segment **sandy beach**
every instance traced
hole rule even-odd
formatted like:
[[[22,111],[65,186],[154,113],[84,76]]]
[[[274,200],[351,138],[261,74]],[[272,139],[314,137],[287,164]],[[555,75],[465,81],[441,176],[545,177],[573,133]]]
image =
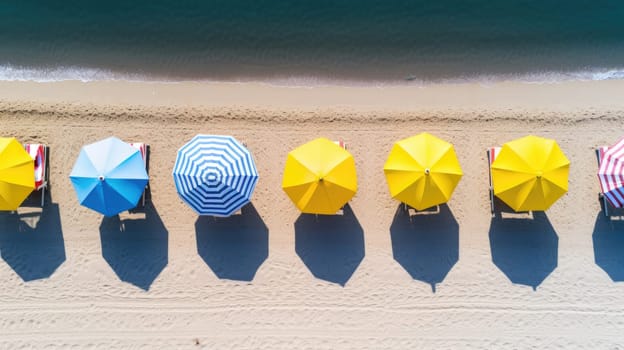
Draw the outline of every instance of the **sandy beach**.
[[[278,86],[258,83],[0,82],[0,123],[3,136],[13,136],[24,142],[40,142],[51,146],[51,199],[40,216],[38,209],[22,208],[17,215],[0,214],[0,349],[62,348],[93,349],[419,349],[508,348],[615,349],[624,347],[624,222],[604,219],[599,205],[595,147],[615,142],[624,135],[624,80],[549,84],[504,83],[412,86]],[[245,142],[255,158],[260,176],[253,198],[240,217],[222,219],[200,218],[177,197],[171,173],[178,148],[198,133],[230,134]],[[486,149],[527,134],[556,139],[571,162],[570,191],[549,210],[531,220],[493,218],[490,213]],[[68,177],[81,146],[114,135],[126,141],[144,141],[151,145],[150,170],[151,198],[145,212],[108,219],[78,204]],[[407,217],[388,193],[382,168],[393,141],[425,131],[454,143],[464,174],[450,202],[436,215]],[[345,140],[357,163],[359,190],[342,217],[303,218],[279,187],[287,151],[318,136]]]

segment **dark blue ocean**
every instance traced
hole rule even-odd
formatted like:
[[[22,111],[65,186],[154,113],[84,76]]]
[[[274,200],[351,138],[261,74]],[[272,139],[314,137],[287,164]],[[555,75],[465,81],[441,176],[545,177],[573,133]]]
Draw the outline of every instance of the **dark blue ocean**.
[[[521,79],[536,80],[624,78],[624,1],[586,0],[332,0],[171,0],[8,0],[0,2],[0,80],[119,79],[192,80],[328,80],[397,82],[414,81],[423,82],[480,79]]]

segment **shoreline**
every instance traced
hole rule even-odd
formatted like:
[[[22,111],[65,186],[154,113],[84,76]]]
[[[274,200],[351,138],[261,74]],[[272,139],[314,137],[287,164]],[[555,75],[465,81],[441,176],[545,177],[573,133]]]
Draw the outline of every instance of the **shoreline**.
[[[140,69],[126,71],[92,66],[57,66],[43,67],[14,65],[10,64],[0,64],[0,82],[27,82],[48,83],[78,81],[86,83],[91,82],[177,83],[195,83],[206,84],[229,83],[265,84],[278,86],[301,87],[325,87],[329,86],[352,87],[424,87],[432,85],[481,84],[518,83],[541,84],[614,80],[624,80],[624,66],[619,65],[552,69],[540,69],[536,66],[534,70],[477,72],[472,73],[468,71],[442,72],[432,76],[425,74],[412,73],[407,69],[401,73],[384,69],[385,74],[368,74],[372,71],[378,71],[378,67],[372,66],[360,73],[344,74],[337,72],[329,73],[322,70],[313,71],[287,72],[278,69],[272,72],[242,72],[222,67],[227,74],[211,73],[203,71],[190,72],[178,75],[170,73]]]
[[[216,108],[223,107],[256,108],[282,110],[310,110],[336,108],[355,110],[404,112],[446,109],[458,110],[471,109],[502,110],[512,108],[569,111],[580,109],[624,109],[624,103],[624,80],[604,80],[600,81],[575,81],[556,83],[544,83],[502,82],[486,84],[480,83],[436,84],[420,86],[290,86],[261,83],[187,82],[170,83],[166,82],[101,81],[91,82],[70,81],[54,82],[14,82],[0,81],[0,103],[22,102],[88,104],[99,106],[127,106],[131,105],[149,107],[162,106],[192,108]]]

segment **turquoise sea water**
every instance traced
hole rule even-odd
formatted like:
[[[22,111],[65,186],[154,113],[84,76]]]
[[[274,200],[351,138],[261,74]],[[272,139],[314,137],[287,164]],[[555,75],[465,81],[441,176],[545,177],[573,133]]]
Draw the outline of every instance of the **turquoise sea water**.
[[[112,78],[184,80],[292,80],[421,81],[511,78],[543,80],[624,78],[624,1],[546,0],[541,1],[499,0],[235,0],[141,0],[127,1],[63,0],[10,0],[0,2],[0,79],[54,80],[59,79],[107,79]]]

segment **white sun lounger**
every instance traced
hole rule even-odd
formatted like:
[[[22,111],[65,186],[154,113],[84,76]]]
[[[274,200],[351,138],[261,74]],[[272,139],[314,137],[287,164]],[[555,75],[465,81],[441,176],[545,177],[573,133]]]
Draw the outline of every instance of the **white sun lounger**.
[[[608,217],[609,217],[609,208],[618,209],[612,206],[612,205],[602,191],[599,194],[599,198],[602,202],[604,210],[604,215]],[[600,166],[604,157],[605,152],[608,150],[608,146],[601,146],[596,149],[596,153],[598,165],[598,169]]]

